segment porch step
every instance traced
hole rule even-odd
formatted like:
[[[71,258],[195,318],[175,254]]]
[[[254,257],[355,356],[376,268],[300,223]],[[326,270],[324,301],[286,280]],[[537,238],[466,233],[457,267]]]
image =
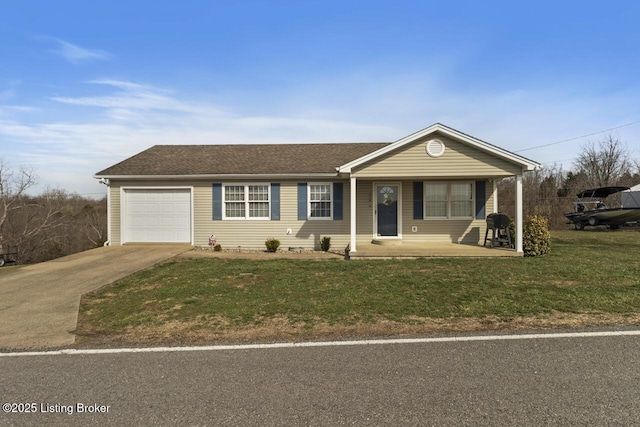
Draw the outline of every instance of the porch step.
[[[388,246],[399,246],[403,244],[402,240],[398,239],[387,239],[381,240],[383,239],[377,240],[379,239],[374,239],[370,242],[375,245]]]

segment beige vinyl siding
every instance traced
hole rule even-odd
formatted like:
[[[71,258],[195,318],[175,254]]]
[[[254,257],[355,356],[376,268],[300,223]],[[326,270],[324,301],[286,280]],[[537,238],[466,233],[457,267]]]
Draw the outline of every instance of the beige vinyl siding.
[[[121,226],[120,209],[121,205],[120,194],[120,185],[112,183],[109,188],[110,206],[111,234],[109,237],[111,245],[121,245]]]
[[[403,242],[431,242],[477,244],[483,244],[486,228],[486,219],[475,219],[475,197],[473,205],[474,219],[413,219],[413,182],[403,182],[403,202],[402,206],[403,222]],[[485,215],[493,212],[493,182],[487,181],[485,185]],[[413,226],[417,226],[417,232],[412,231]],[[474,184],[474,198],[475,196],[475,182]]]
[[[297,184],[302,181],[280,181],[281,205],[280,220],[212,220],[212,181],[119,181],[112,179],[110,189],[111,217],[111,244],[117,245],[121,244],[120,205],[121,187],[193,187],[193,214],[194,244],[198,246],[207,246],[210,234],[215,233],[218,242],[225,249],[246,248],[263,249],[265,240],[271,236],[280,240],[282,248],[287,249],[291,247],[318,248],[318,241],[325,236],[331,237],[332,248],[339,250],[344,249],[350,241],[350,189],[349,182],[343,180],[343,220],[312,220],[302,221],[297,219]],[[413,181],[402,181],[402,230],[403,242],[431,242],[482,243],[486,227],[486,220],[413,220]],[[356,230],[358,243],[369,243],[374,237],[373,182],[385,182],[385,180],[357,180],[357,219]],[[493,187],[491,182],[487,182],[485,191],[487,199],[486,214],[491,213],[493,202]],[[226,184],[235,182],[246,184],[247,180],[241,181],[222,181]],[[419,228],[415,234],[410,230],[413,225]],[[288,228],[292,229],[290,236],[286,233]]]
[[[332,248],[343,249],[349,242],[349,214],[349,182],[343,182],[343,220],[321,220],[299,221],[297,213],[297,184],[302,180],[290,181],[271,181],[271,183],[280,182],[281,201],[281,220],[212,220],[212,181],[191,181],[187,180],[165,181],[119,181],[111,179],[111,209],[112,229],[111,244],[121,245],[120,206],[121,187],[165,188],[174,186],[179,187],[193,187],[193,213],[194,245],[199,246],[206,246],[210,235],[215,233],[217,241],[225,249],[245,248],[263,249],[265,239],[273,237],[281,241],[281,248],[300,247],[309,249],[318,248],[320,239],[325,236],[331,237]],[[234,180],[214,182],[246,184],[252,182],[246,180],[232,181]],[[286,233],[290,227],[291,235]],[[324,180],[318,182],[331,182]],[[261,179],[261,183],[267,182]]]
[[[343,220],[298,220],[297,184],[304,181],[280,181],[280,220],[212,220],[212,183],[195,187],[194,203],[195,245],[207,246],[210,234],[214,233],[218,242],[225,249],[246,248],[265,249],[264,241],[271,237],[278,239],[281,243],[281,248],[286,250],[290,247],[301,247],[309,249],[319,249],[319,240],[326,236],[331,237],[331,246],[335,249],[343,249],[349,243],[349,182],[343,182]],[[231,184],[235,182],[244,184],[248,181],[224,181],[223,184]],[[287,234],[287,229],[291,229],[291,234]]]
[[[406,146],[378,158],[358,168],[351,174],[358,178],[428,178],[477,178],[502,177],[511,176],[522,173],[522,167],[498,158],[492,154],[453,140],[437,134],[433,134],[409,144]],[[430,157],[426,152],[426,142],[434,138],[439,138],[445,145],[445,152],[439,157]]]
[[[413,219],[413,181],[402,181],[402,203],[401,207],[402,215],[402,241],[417,243],[424,242],[447,243],[482,244],[484,240],[484,236],[486,229],[486,219]],[[374,223],[375,218],[373,205],[374,201],[373,186],[378,183],[383,183],[387,181],[357,180],[357,243],[369,243],[375,238],[374,234],[375,230]],[[485,210],[486,214],[492,213],[493,203],[493,182],[487,181],[485,185],[486,205]],[[417,232],[412,232],[412,226],[417,226]],[[473,206],[475,211],[475,198]]]

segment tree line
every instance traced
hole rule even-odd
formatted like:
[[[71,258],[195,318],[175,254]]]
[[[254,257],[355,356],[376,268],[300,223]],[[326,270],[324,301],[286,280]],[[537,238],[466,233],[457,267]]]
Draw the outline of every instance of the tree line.
[[[526,173],[523,177],[523,216],[540,215],[548,219],[550,229],[565,229],[569,226],[563,214],[574,210],[574,202],[578,193],[587,189],[609,186],[625,186],[629,187],[640,184],[640,164],[632,159],[628,147],[615,135],[606,135],[602,140],[588,143],[581,147],[580,154],[574,162],[571,170],[567,171],[556,165],[547,166],[540,170]],[[512,178],[498,181],[498,202],[499,210],[514,218],[515,214],[515,185]],[[611,206],[620,205],[622,196],[618,193],[608,197],[607,203]]]
[[[4,160],[0,157],[0,243],[19,246],[20,263],[36,263],[79,252],[103,245],[107,238],[107,197],[97,200],[58,189],[48,189],[36,196],[29,196],[26,192],[36,184],[36,173],[30,168],[11,169]],[[572,210],[576,194],[586,189],[612,185],[631,186],[640,183],[640,165],[632,160],[628,148],[616,137],[608,135],[600,141],[584,145],[571,170],[565,172],[559,166],[548,166],[540,170],[526,173],[523,178],[523,216],[540,215],[547,218],[551,229],[568,228],[564,213]],[[498,182],[498,199],[499,211],[515,218],[515,185],[512,177]],[[609,196],[609,205],[620,204],[619,195]]]
[[[107,206],[106,197],[96,200],[58,189],[47,189],[37,196],[30,195],[26,192],[36,184],[36,174],[33,169],[27,168],[11,169],[4,160],[0,158],[0,241],[5,251],[8,245],[18,246],[20,263],[38,263],[103,245],[107,238]]]

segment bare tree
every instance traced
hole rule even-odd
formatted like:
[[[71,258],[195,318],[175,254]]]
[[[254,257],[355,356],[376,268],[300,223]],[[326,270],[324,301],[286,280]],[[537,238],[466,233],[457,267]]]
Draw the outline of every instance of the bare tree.
[[[36,175],[33,169],[23,167],[16,171],[12,170],[4,159],[0,157],[0,243],[2,240],[2,233],[3,227],[11,211],[19,209],[23,204],[23,200],[26,191],[36,183]]]
[[[567,227],[566,220],[563,213],[573,210],[573,202],[575,195],[584,190],[590,188],[611,185],[632,186],[640,181],[640,164],[631,160],[629,150],[616,136],[608,135],[598,143],[591,142],[582,148],[582,152],[574,164],[574,169],[565,173],[561,167],[555,165],[536,171],[526,173],[523,177],[523,212],[525,217],[535,214],[547,217],[551,229],[563,229]],[[515,214],[515,188],[513,178],[507,178],[498,182],[498,192],[499,210],[511,216]],[[613,206],[619,202],[619,196],[613,195],[607,203]]]
[[[92,204],[85,204],[79,214],[77,214],[75,222],[81,225],[84,237],[95,247],[102,245],[106,241],[107,227],[106,198],[103,199]]]
[[[26,263],[36,262],[61,256],[66,254],[64,250],[66,237],[65,228],[70,212],[67,202],[68,197],[64,191],[48,189],[39,196],[23,196],[18,205],[8,215],[3,227],[3,235],[5,239],[20,248],[20,260]]]
[[[631,174],[631,162],[629,152],[625,144],[620,141],[618,137],[610,134],[597,143],[591,142],[582,147],[582,152],[575,161],[574,164],[578,174],[583,173],[586,177],[588,186],[599,187],[613,185],[617,185],[623,176]]]
[[[0,157],[0,244],[8,243],[19,246],[21,263],[32,263],[44,261],[101,246],[107,238],[107,207],[106,198],[96,200],[69,193],[60,189],[48,189],[36,196],[26,194],[29,189],[33,187],[36,181],[36,175],[33,169],[25,168],[14,170]]]
[[[560,166],[554,164],[543,169],[525,173],[523,177],[523,214],[525,218],[532,215],[541,215],[548,219],[550,227],[554,229],[562,229],[566,220],[562,214],[571,208],[565,197],[561,197],[563,183],[565,179],[565,175]],[[499,211],[515,219],[515,185],[513,177],[498,181],[498,193]]]

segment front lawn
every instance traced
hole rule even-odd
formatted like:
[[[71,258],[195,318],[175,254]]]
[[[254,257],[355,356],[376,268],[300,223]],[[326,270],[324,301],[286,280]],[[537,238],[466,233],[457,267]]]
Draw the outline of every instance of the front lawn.
[[[211,258],[178,260],[135,275],[83,297],[78,328],[79,344],[122,343],[163,344],[351,337],[507,328],[530,328],[640,322],[640,231],[554,231],[550,256],[533,258],[384,260],[380,261],[316,261],[289,259],[259,261]]]

